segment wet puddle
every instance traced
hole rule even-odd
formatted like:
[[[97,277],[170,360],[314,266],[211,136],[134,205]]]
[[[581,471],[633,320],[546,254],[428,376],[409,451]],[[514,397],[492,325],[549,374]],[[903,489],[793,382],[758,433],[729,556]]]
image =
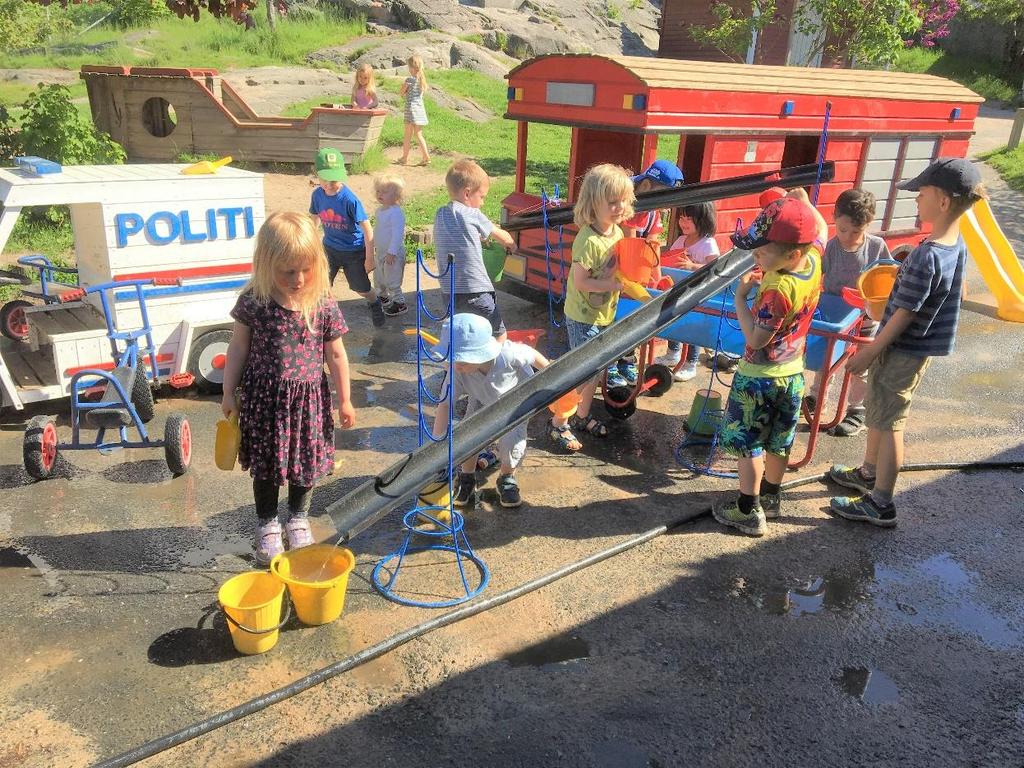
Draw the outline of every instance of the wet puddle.
[[[619,740],[612,740],[595,745],[592,752],[593,764],[596,768],[659,768],[661,764],[655,759],[651,757],[642,749],[628,742]]]
[[[760,587],[739,576],[734,581],[729,596],[746,600],[754,606],[771,614],[797,617],[816,614],[824,610],[841,611],[851,610],[870,597],[869,580],[863,576],[845,575],[813,576],[795,587]]]
[[[561,635],[531,646],[521,651],[506,655],[503,659],[513,667],[531,666],[536,667],[548,667],[552,665],[566,665],[585,660],[590,656],[589,644],[581,638],[575,635]]]
[[[836,682],[845,693],[869,705],[881,705],[896,702],[899,698],[899,690],[893,680],[883,672],[862,667],[845,667]]]
[[[33,564],[28,556],[27,551],[19,548],[9,547],[0,547],[0,568],[10,568],[19,569],[34,568]]]

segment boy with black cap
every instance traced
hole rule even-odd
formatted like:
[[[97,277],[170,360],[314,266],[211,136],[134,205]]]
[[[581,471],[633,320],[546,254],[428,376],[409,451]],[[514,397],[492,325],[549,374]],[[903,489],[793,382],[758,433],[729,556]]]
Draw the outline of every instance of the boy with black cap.
[[[978,170],[965,158],[939,158],[914,179],[900,183],[897,188],[916,192],[919,220],[932,226],[931,235],[909,254],[900,267],[875,340],[861,347],[847,362],[847,370],[855,375],[868,370],[868,389],[865,401],[868,434],[863,463],[855,468],[832,466],[828,477],[839,485],[861,492],[860,496],[831,498],[830,510],[841,517],[882,527],[895,527],[897,520],[893,496],[899,469],[903,462],[903,434],[913,394],[933,356],[948,356],[953,349],[959,317],[967,249],[960,234],[959,217],[986,196]]]
[[[346,184],[347,174],[342,153],[334,148],[322,148],[317,154],[315,164],[319,185],[312,194],[309,211],[321,221],[324,234],[323,242],[329,266],[329,282],[332,286],[338,272],[343,271],[349,287],[367,301],[373,325],[380,328],[385,322],[383,307],[370,281],[369,275],[374,269],[373,231],[368,217],[360,200]]]
[[[729,504],[714,505],[713,514],[717,521],[754,537],[766,533],[766,519],[781,517],[780,487],[795,435],[804,387],[803,369],[806,338],[821,291],[820,255],[824,247],[819,238],[817,213],[806,201],[786,196],[768,204],[755,219],[747,232],[731,236],[736,247],[751,251],[763,274],[751,307],[746,303],[755,281],[752,273],[743,277],[735,290],[735,311],[745,339],[745,350],[731,387],[720,437],[722,448],[738,457],[739,499]]]

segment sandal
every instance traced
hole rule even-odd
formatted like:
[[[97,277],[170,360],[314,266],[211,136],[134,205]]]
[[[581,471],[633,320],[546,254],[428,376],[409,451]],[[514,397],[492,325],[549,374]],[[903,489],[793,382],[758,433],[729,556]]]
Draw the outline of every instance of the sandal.
[[[857,435],[866,428],[865,413],[864,409],[848,409],[843,420],[829,431],[830,436],[848,437]]]
[[[572,429],[584,431],[593,436],[603,438],[608,436],[608,429],[606,424],[593,416],[583,417],[576,414],[570,417],[569,425]]]
[[[582,444],[573,433],[568,424],[560,426],[556,425],[549,419],[549,436],[563,451],[576,452],[582,449]]]
[[[476,465],[478,471],[487,471],[499,464],[499,460],[495,452],[489,449],[487,449],[479,453],[477,460]]]

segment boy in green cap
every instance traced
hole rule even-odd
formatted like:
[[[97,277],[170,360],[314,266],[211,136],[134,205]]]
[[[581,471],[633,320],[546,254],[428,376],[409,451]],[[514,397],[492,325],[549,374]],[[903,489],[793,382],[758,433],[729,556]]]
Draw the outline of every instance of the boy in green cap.
[[[324,245],[329,265],[329,281],[332,286],[338,270],[343,271],[350,288],[368,301],[373,325],[379,328],[385,324],[385,317],[381,303],[370,282],[369,273],[374,269],[373,252],[373,231],[368,217],[360,200],[345,184],[347,176],[342,153],[335,148],[323,148],[318,152],[315,164],[320,186],[312,193],[310,213],[320,218],[324,233]]]

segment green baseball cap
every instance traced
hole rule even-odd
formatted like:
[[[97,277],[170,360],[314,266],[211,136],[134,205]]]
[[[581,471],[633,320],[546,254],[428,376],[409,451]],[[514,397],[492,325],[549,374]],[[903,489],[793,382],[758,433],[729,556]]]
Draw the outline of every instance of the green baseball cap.
[[[315,163],[316,171],[319,178],[328,181],[333,181],[342,182],[347,181],[347,174],[342,153],[338,149],[328,147],[320,150],[317,155]]]

